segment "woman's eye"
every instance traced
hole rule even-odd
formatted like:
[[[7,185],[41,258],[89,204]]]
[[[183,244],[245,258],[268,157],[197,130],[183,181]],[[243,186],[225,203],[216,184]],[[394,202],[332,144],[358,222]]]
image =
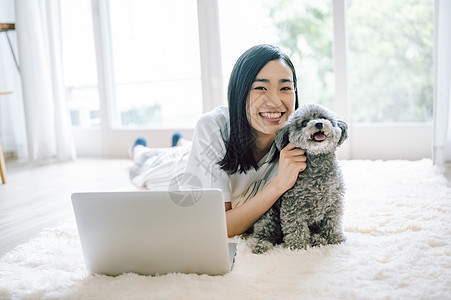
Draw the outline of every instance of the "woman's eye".
[[[266,88],[262,86],[258,86],[253,89],[257,90],[266,90]]]
[[[293,89],[290,87],[284,87],[280,90],[284,91],[288,91]]]

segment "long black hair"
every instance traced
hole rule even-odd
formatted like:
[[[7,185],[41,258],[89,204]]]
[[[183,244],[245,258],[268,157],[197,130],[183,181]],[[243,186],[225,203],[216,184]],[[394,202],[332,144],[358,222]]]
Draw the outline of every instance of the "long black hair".
[[[288,56],[281,51],[278,47],[271,45],[263,44],[252,47],[241,55],[235,64],[230,77],[228,88],[228,102],[230,122],[230,138],[226,146],[226,153],[223,159],[219,163],[220,167],[229,174],[247,172],[250,168],[258,169],[258,165],[253,155],[252,151],[255,146],[255,139],[252,133],[252,129],[247,117],[248,113],[248,109],[247,100],[253,83],[257,75],[266,64],[271,61],[281,59],[285,61],[292,71],[295,93],[295,109],[298,105],[297,80],[294,66]],[[273,160],[278,157],[274,156]]]

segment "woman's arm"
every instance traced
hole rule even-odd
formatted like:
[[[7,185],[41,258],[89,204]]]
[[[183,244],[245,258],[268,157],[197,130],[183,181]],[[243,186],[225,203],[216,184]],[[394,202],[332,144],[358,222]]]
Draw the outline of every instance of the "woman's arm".
[[[232,209],[231,202],[226,202],[226,219],[228,236],[231,237],[243,233],[257,221],[275,202],[282,195],[284,191],[277,188],[273,181],[262,190],[242,205],[236,208]]]
[[[263,190],[259,192],[252,198],[247,201],[242,205],[236,208],[232,209],[230,201],[226,203],[226,219],[228,236],[231,237],[243,233],[257,221],[277,200],[283,193],[294,185],[299,173],[305,169],[306,165],[306,157],[303,150],[296,148],[290,142],[280,153],[278,174]]]

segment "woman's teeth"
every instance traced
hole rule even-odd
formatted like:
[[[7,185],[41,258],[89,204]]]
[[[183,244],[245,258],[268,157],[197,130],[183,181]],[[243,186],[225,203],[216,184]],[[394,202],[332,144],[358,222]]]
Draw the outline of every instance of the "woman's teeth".
[[[263,112],[259,114],[261,115],[261,116],[266,118],[275,119],[279,118],[283,115],[282,114],[281,112],[275,113],[267,113]]]

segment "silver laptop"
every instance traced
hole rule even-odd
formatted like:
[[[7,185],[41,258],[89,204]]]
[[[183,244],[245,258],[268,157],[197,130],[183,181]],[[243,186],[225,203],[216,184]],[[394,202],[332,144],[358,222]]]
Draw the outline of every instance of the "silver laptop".
[[[219,275],[227,273],[231,270],[236,250],[236,243],[228,243],[226,227],[224,202],[221,190],[217,189],[196,189],[198,190],[166,191],[102,192],[88,193],[76,193],[72,195],[72,202],[86,265],[88,272],[115,276],[130,272],[146,275],[165,274],[173,272]]]

